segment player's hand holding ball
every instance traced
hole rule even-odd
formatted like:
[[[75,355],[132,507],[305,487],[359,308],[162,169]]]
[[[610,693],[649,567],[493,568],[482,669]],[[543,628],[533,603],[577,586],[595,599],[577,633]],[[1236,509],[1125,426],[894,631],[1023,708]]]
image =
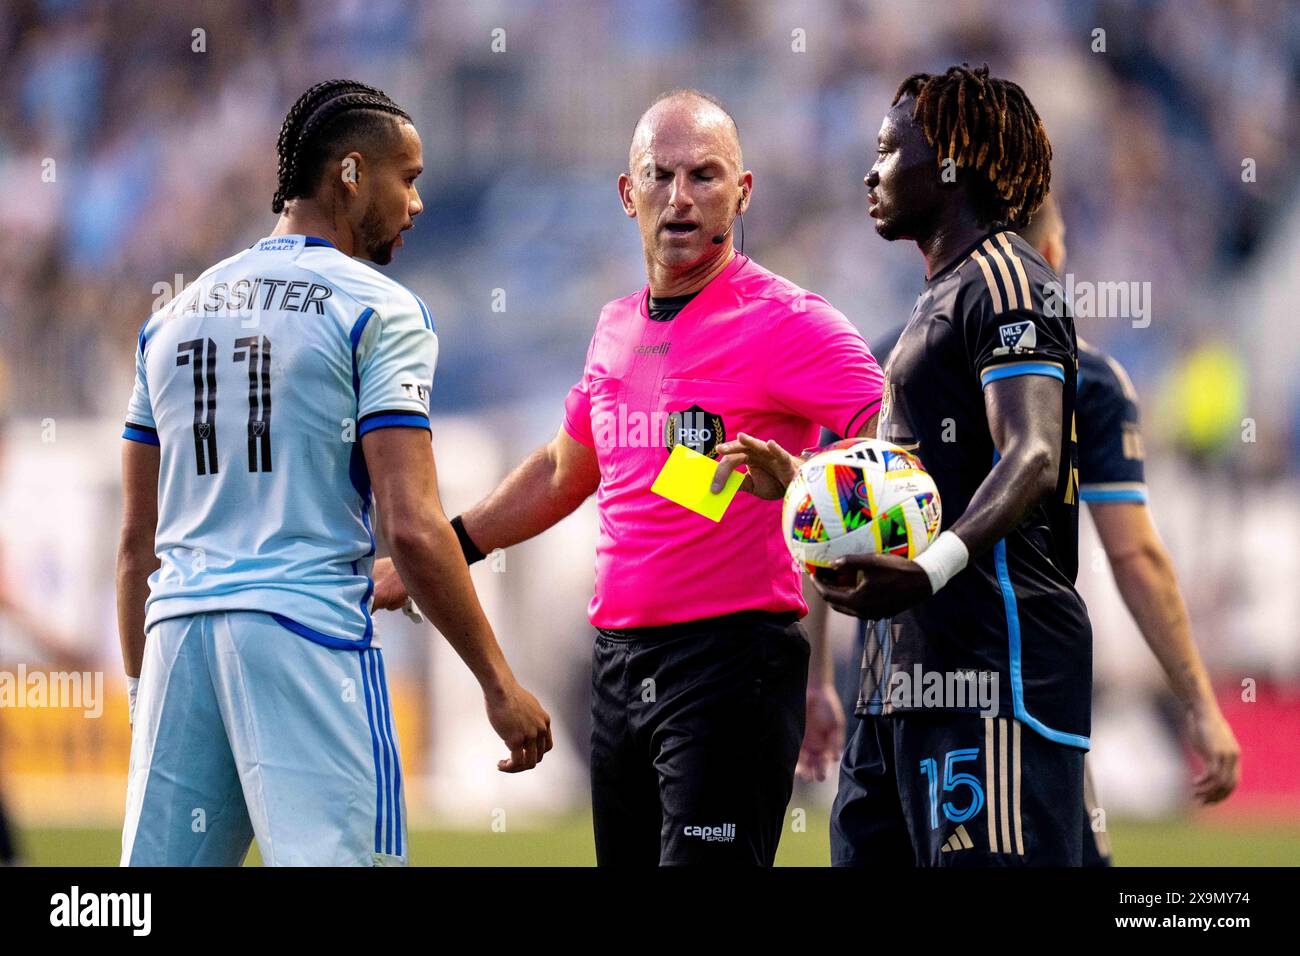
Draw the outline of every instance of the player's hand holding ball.
[[[845,614],[871,620],[886,618],[914,606],[932,594],[930,582],[925,570],[915,561],[889,554],[868,554],[839,558],[829,567],[830,576],[820,569],[813,576],[814,585],[829,605]]]

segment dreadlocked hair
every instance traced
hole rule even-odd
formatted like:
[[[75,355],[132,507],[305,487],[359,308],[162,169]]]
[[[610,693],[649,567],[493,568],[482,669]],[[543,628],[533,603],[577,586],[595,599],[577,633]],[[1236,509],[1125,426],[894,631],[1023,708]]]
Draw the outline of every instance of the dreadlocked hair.
[[[1051,145],[1041,119],[1021,87],[1010,81],[990,77],[987,64],[974,70],[964,63],[941,74],[916,73],[902,81],[891,105],[910,95],[917,101],[912,115],[937,153],[940,166],[947,160],[975,174],[972,184],[976,210],[985,224],[1006,225],[1028,220],[1041,204],[1050,187]]]
[[[308,195],[315,188],[324,165],[336,148],[363,133],[383,134],[388,131],[381,126],[391,116],[410,121],[410,116],[381,90],[350,80],[330,80],[313,85],[295,103],[286,116],[277,140],[278,165],[278,185],[272,201],[272,212],[281,213],[288,200]]]

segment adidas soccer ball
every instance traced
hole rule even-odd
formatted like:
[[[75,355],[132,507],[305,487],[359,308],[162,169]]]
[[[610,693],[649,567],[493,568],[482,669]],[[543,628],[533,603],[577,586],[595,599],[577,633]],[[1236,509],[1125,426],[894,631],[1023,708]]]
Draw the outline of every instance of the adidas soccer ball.
[[[828,446],[803,463],[785,493],[782,524],[786,543],[794,559],[811,572],[843,556],[870,554],[891,554],[913,559],[938,535],[942,509],[936,485],[917,458],[900,447],[878,439],[847,439]]]

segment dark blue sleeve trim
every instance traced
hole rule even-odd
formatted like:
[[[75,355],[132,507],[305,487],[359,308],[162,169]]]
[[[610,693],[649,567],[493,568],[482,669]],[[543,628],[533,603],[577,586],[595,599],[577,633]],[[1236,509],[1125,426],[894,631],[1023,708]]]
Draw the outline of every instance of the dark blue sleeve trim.
[[[399,427],[409,427],[420,428],[431,431],[431,426],[427,417],[417,413],[403,412],[401,413],[373,413],[362,418],[359,423],[358,437],[380,428]]]
[[[156,430],[141,426],[128,423],[125,428],[122,437],[125,439],[156,446],[160,446],[160,442]]]

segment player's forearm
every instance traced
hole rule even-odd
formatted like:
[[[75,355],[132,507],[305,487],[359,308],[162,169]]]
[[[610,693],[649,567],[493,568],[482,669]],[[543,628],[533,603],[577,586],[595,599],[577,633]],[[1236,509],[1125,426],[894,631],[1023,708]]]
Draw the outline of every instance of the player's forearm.
[[[587,497],[587,489],[575,489],[560,468],[553,446],[549,444],[537,449],[505,478],[493,492],[462,515],[465,531],[481,552],[486,553],[525,541],[548,529],[573,512]]]
[[[119,637],[125,672],[128,677],[138,677],[141,671],[145,642],[145,606],[149,593],[148,578],[161,564],[154,553],[151,540],[146,547],[125,543],[119,547],[116,570],[116,596]]]
[[[1208,675],[1191,636],[1188,614],[1168,555],[1158,541],[1152,541],[1124,556],[1112,559],[1112,571],[1121,596],[1149,646],[1164,670],[1172,688],[1182,703],[1190,710],[1213,704],[1213,694]]]
[[[810,576],[803,579],[803,592],[810,611],[803,620],[802,624],[810,645],[809,674],[809,685],[834,683],[833,657],[830,652],[828,644],[828,607],[812,584]]]
[[[429,515],[428,520],[410,523],[405,527],[384,529],[396,568],[415,603],[453,648],[486,692],[498,691],[514,678],[480,604],[453,529],[443,515]]]
[[[1056,487],[1058,466],[1057,455],[1044,445],[1028,444],[1011,450],[999,460],[976,491],[964,513],[950,529],[962,540],[971,556],[982,554],[1017,527],[1033,507]]]

